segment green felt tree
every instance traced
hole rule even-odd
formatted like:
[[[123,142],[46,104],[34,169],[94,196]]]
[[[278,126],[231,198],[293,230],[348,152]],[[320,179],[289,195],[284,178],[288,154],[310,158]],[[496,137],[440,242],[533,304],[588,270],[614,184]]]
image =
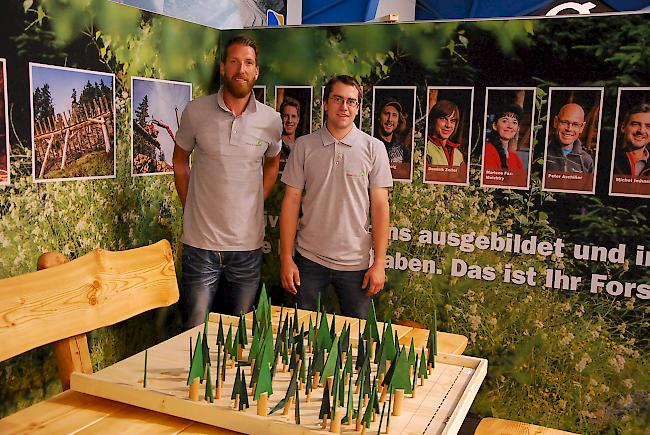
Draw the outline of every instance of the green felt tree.
[[[273,392],[272,384],[271,371],[268,362],[263,362],[260,368],[259,376],[256,385],[254,399],[255,401],[259,400],[260,394],[266,392],[270,398]]]
[[[221,369],[221,378],[222,382],[225,382],[226,366],[226,362],[228,357],[228,353],[225,345],[224,343],[223,360],[222,358]]]
[[[199,332],[195,348],[192,359],[187,381],[187,385],[192,384],[195,378],[199,378],[203,382],[204,368],[202,350],[201,332]]]
[[[332,418],[336,417],[337,404],[339,399],[339,393],[340,395],[339,388],[340,380],[338,367],[337,369],[336,367],[334,374],[332,375],[334,376],[332,390],[333,397],[332,406]]]
[[[412,384],[412,390],[415,390],[416,386],[416,381],[418,377],[417,368],[418,368],[419,360],[419,356],[416,355],[416,358],[414,366]]]
[[[252,336],[253,338],[258,334],[259,330],[258,324],[256,310],[254,306],[253,310],[252,329]]]
[[[298,378],[298,371],[294,370],[284,398],[279,401],[278,404],[271,409],[270,414],[272,414],[278,410],[284,407],[288,400],[295,395],[295,391],[297,390],[298,384],[297,380]]]
[[[260,328],[264,329],[271,326],[271,313],[270,302],[266,291],[265,284],[263,284],[259,299],[257,305],[256,316],[259,322]]]
[[[322,373],[325,365],[325,350],[323,349],[318,349],[314,356],[313,366],[313,370],[312,374],[319,373],[323,374]]]
[[[341,335],[340,342],[340,348],[346,350],[348,349],[350,340],[350,326],[346,321],[343,328]]]
[[[295,403],[295,423],[300,426],[300,406],[299,393],[299,389],[296,389],[295,394],[294,405]]]
[[[362,423],[368,428],[370,427],[372,416],[372,412],[375,406],[375,402],[374,404],[377,388],[375,384],[370,395],[368,404],[365,411],[362,419]]]
[[[300,375],[300,381],[305,382],[306,380],[306,352],[304,344],[303,346],[300,346],[301,350],[300,355],[300,361],[301,361],[299,377]]]
[[[256,358],[259,352],[262,343],[263,343],[260,339],[260,338],[259,334],[254,334],[252,340],[248,356],[248,361],[252,363],[252,360]]]
[[[345,424],[349,422],[349,418],[352,417],[353,409],[353,395],[352,380],[352,376],[350,376],[348,382],[347,404],[346,409],[346,416],[342,419],[342,423],[344,423]]]
[[[331,340],[334,340],[334,336],[336,335],[336,313],[333,313],[331,324],[329,329],[330,333],[330,336]]]
[[[357,357],[355,365],[355,370],[359,370],[364,362],[366,357],[366,353],[364,343],[364,339],[360,336],[359,336],[357,353]]]
[[[326,315],[323,312],[318,330],[316,341],[317,345],[319,349],[329,349],[332,344],[332,338],[330,334],[329,328]]]
[[[308,345],[310,346],[314,346],[315,344],[315,332],[312,321],[311,316],[309,320],[308,339]]]
[[[409,365],[414,367],[415,369],[415,361],[417,358],[414,346],[414,341],[412,337],[411,339],[410,346],[408,355],[408,359]]]
[[[352,369],[353,361],[352,348],[349,344],[348,349],[348,350],[346,354],[346,359],[344,369],[344,374],[347,376],[352,377],[353,367]]]
[[[327,360],[321,373],[321,384],[326,381],[327,377],[332,376],[337,366],[337,362],[339,358],[338,345],[338,336],[336,336],[330,348],[328,355]]]
[[[346,380],[345,378],[346,374],[345,370],[341,370],[340,375],[340,379],[338,385],[339,389],[338,394],[339,406],[344,406],[345,400],[345,394]]]
[[[398,345],[398,341],[394,338],[393,334],[394,334],[391,321],[389,320],[388,324],[382,338],[383,347],[385,347],[386,357],[388,360],[392,360],[396,353],[395,347]]]
[[[306,385],[305,391],[305,395],[309,394],[312,388],[313,367],[312,362],[312,358],[310,355],[309,359],[309,363],[307,369],[305,387]]]
[[[208,343],[208,315],[206,312],[206,317],[204,325],[204,332],[202,340],[202,348],[203,362],[204,366],[210,367],[211,363],[210,357],[210,353]]]
[[[427,361],[425,351],[424,347],[423,349],[422,347],[420,361],[418,372],[418,377],[420,377],[424,379],[428,379]]]
[[[216,344],[218,345],[220,344],[224,344],[224,335],[222,319],[221,315],[220,314],[218,329],[216,340]]]
[[[380,337],[379,336],[378,327],[375,308],[374,305],[374,301],[371,300],[371,304],[364,331],[363,337],[367,339],[372,338],[375,342],[379,342]]]
[[[231,400],[235,399],[237,394],[240,394],[240,390],[241,386],[240,385],[242,381],[241,379],[241,375],[242,369],[241,371],[241,366],[238,365],[235,379],[231,395]]]
[[[294,333],[298,332],[298,307],[296,302],[294,305],[294,310],[293,327],[294,327],[293,331]]]
[[[248,393],[246,387],[246,383],[245,374],[243,370],[242,369],[241,376],[240,388],[239,392],[240,396],[239,409],[240,411],[244,409],[249,407]]]
[[[210,402],[210,404],[214,402],[212,385],[211,372],[209,365],[206,371],[205,393],[204,394],[205,400]]]
[[[329,385],[325,382],[325,387],[319,413],[319,419],[322,419],[326,417],[331,418],[331,409],[330,400],[329,395],[330,397]]]
[[[233,338],[232,325],[229,325],[229,328],[225,343],[225,348],[228,354],[231,355],[233,354],[232,348],[234,347]]]
[[[389,388],[392,390],[397,389],[403,389],[406,394],[410,394],[412,392],[410,379],[409,366],[406,350],[402,349],[397,357],[394,370],[390,380]]]
[[[237,333],[238,331],[238,340],[237,340],[240,347],[245,348],[245,347],[248,343],[247,328],[245,318],[246,317],[242,314],[239,321],[238,328]]]

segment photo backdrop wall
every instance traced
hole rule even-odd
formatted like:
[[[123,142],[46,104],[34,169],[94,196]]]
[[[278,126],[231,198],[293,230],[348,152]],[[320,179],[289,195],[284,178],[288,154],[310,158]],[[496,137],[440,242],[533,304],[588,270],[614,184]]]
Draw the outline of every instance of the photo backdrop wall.
[[[305,86],[318,90],[335,74],[353,74],[364,88],[362,128],[371,134],[374,87],[415,87],[410,181],[397,183],[391,192],[391,224],[387,286],[375,300],[382,318],[415,320],[430,327],[435,310],[441,330],[467,335],[470,341],[466,353],[489,359],[488,375],[472,408],[474,413],[530,422],[582,433],[642,433],[648,426],[648,313],[650,250],[648,195],[609,196],[619,88],[639,89],[633,100],[648,102],[649,15],[625,16],[248,30],[261,44],[259,85],[266,85],[267,104],[275,107],[274,87]],[[171,175],[131,177],[131,76],[191,83],[194,98],[216,90],[218,45],[234,35],[98,0],[92,2],[47,0],[36,3],[20,2],[10,5],[11,25],[1,30],[0,55],[7,63],[11,184],[0,188],[0,278],[31,271],[39,254],[48,249],[76,257],[95,247],[126,249],[168,237],[178,252],[182,213]],[[33,183],[28,62],[115,74],[116,178]],[[603,88],[599,130],[590,132],[599,143],[594,194],[542,190],[545,142],[548,136],[549,88]],[[534,89],[533,115],[518,132],[510,150],[528,157],[529,187],[522,189],[480,187],[485,136],[487,88]],[[472,106],[460,109],[467,120],[468,185],[424,183],[428,87],[473,88]],[[96,370],[177,331],[179,317],[174,309],[141,317],[91,335],[91,349]],[[51,349],[43,348],[0,364],[3,415],[59,389]],[[278,219],[283,187],[279,183],[266,207],[264,282],[279,296]],[[321,126],[321,92],[313,92],[312,131]],[[507,103],[524,105],[528,94],[513,92]]]

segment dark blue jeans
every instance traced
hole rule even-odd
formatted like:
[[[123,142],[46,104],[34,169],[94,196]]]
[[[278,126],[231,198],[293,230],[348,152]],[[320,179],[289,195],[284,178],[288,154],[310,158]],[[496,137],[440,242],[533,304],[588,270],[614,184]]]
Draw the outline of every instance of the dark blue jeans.
[[[371,298],[362,287],[363,280],[366,270],[352,271],[339,271],[328,268],[310,260],[296,252],[295,261],[299,271],[301,284],[297,289],[296,301],[299,308],[316,311],[318,295],[323,294],[329,284],[332,284],[336,292],[343,315],[348,317],[367,318]]]
[[[182,263],[182,291],[180,305],[184,328],[189,329],[204,322],[206,313],[210,310],[215,298],[219,307],[219,311],[225,314],[237,315],[251,311],[254,304],[261,276],[262,252],[261,248],[253,251],[210,251],[183,244]],[[219,282],[223,274],[229,285],[219,287]]]

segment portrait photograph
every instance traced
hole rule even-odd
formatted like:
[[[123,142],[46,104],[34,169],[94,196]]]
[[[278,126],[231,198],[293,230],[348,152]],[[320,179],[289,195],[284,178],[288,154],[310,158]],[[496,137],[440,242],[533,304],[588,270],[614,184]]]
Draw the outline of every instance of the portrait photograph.
[[[550,87],[548,97],[547,129],[544,152],[543,190],[550,191],[594,194],[595,189],[603,93],[603,88],[583,87],[576,88],[556,87]]]
[[[532,125],[534,114],[535,87],[497,87],[486,89],[484,124],[484,135],[481,172],[481,186],[510,189],[528,189],[530,182],[530,170],[532,155]]]
[[[358,129],[361,129],[361,125],[363,108],[363,87],[361,87],[361,92],[357,114],[353,122]],[[321,126],[324,126],[327,116],[324,110],[324,98],[325,86],[321,86]]]
[[[282,143],[280,163],[280,171],[282,171],[297,138],[311,133],[312,118],[313,88],[310,86],[275,86],[275,101],[276,109],[281,115],[283,128],[282,135]]]
[[[472,130],[472,121],[474,89],[470,87],[427,87],[427,107],[424,170],[424,183],[431,183],[457,185],[468,185],[470,147]]]
[[[618,89],[615,132],[612,150],[612,158],[609,189],[609,193],[614,196],[622,196],[650,198],[650,87],[627,87]]]
[[[33,155],[32,166],[33,179],[37,182],[95,178],[115,178],[115,118],[114,89],[115,79],[114,74],[34,63],[30,63],[30,93]]]
[[[254,85],[253,89],[254,95],[256,100],[264,104],[266,104],[266,85]]]
[[[416,106],[416,86],[374,86],[373,91],[372,127],[371,127],[372,135],[384,144],[387,151],[393,179],[395,181],[411,182],[412,178]]]
[[[6,185],[10,183],[10,153],[9,134],[8,111],[8,104],[6,72],[6,59],[0,58],[0,135],[0,185]]]
[[[181,115],[192,96],[192,83],[177,82],[148,78],[132,77],[131,83],[132,87],[131,111],[132,115],[132,175],[137,176],[173,173],[173,155],[175,143],[175,136],[180,124]]]

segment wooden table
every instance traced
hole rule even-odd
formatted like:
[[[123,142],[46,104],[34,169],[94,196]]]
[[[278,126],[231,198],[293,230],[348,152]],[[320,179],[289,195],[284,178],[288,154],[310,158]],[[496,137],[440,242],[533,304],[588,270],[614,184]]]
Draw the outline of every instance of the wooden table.
[[[39,433],[48,434],[71,433],[95,434],[99,433],[186,434],[235,434],[235,432],[156,412],[68,390],[0,420],[0,433],[5,434]],[[467,338],[461,335],[438,332],[438,352],[461,355],[467,344]]]

